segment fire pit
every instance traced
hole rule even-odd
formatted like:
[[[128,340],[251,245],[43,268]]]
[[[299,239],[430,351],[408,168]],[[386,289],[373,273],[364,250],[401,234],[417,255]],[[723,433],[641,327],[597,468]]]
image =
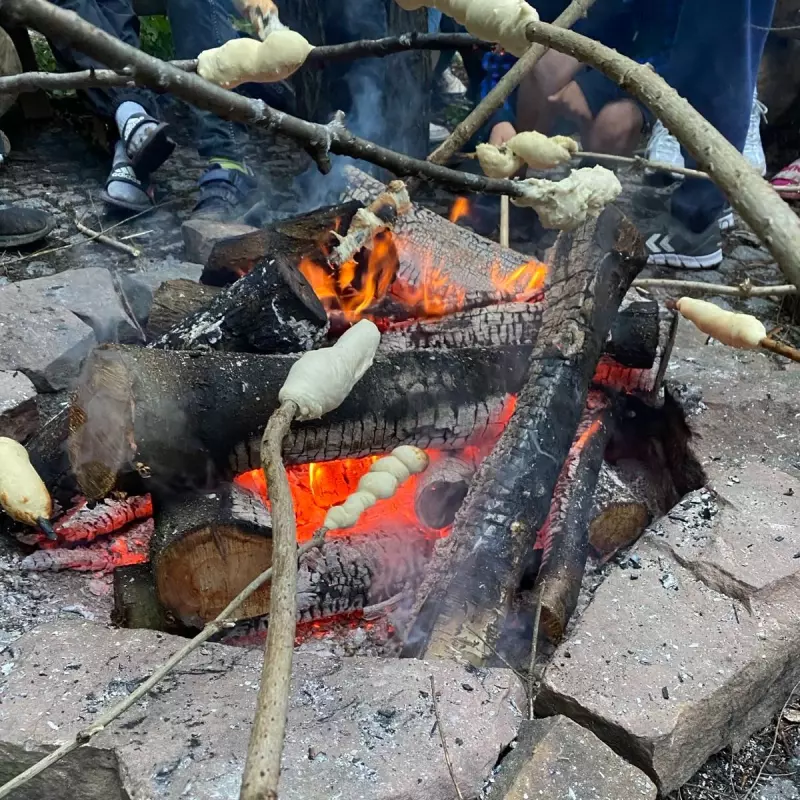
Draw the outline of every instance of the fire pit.
[[[70,409],[69,472],[84,497],[56,522],[57,543],[44,541],[23,563],[29,569],[114,569],[118,620],[177,629],[202,627],[271,562],[271,519],[259,457],[260,435],[297,351],[324,345],[358,319],[371,318],[383,332],[378,359],[342,406],[323,420],[294,425],[284,448],[301,542],[309,539],[329,508],[344,501],[379,455],[400,444],[413,444],[427,451],[431,467],[405,484],[395,497],[368,510],[355,527],[331,537],[324,552],[313,551],[300,563],[299,622],[334,623],[349,614],[356,622],[389,612],[401,646],[413,622],[422,628],[411,637],[418,649],[435,631],[428,618],[442,613],[442,570],[470,527],[490,526],[494,556],[505,549],[497,586],[485,593],[484,608],[507,607],[503,586],[516,587],[532,557],[541,558],[543,574],[566,567],[576,573],[547,581],[556,598],[545,603],[545,631],[558,641],[576,602],[587,551],[587,529],[631,490],[604,479],[603,456],[626,396],[650,404],[659,392],[674,329],[672,316],[646,295],[623,292],[635,272],[636,239],[620,215],[610,211],[579,234],[564,234],[545,263],[505,249],[420,207],[398,211],[397,194],[353,171],[353,196],[342,204],[217,244],[207,269],[214,283],[229,283],[214,295],[197,294],[196,307],[148,347],[100,346],[90,358]],[[549,519],[509,549],[530,506],[549,508],[553,486],[532,497],[533,483],[516,499],[508,528],[497,514],[509,492],[502,475],[506,468],[523,475],[532,469],[557,486]],[[335,256],[366,193],[384,225],[345,261]],[[252,594],[239,611],[243,622],[226,640],[248,643],[262,633],[269,613],[269,586]],[[645,503],[634,497],[635,514],[612,534],[604,523],[604,548],[609,552],[642,530],[650,516]],[[530,363],[544,368],[542,416],[530,406]],[[590,509],[599,475],[607,497]],[[596,388],[578,425],[590,384]],[[468,210],[459,200],[450,219]],[[539,427],[532,433],[520,430],[532,422]],[[500,631],[486,635],[490,647]]]

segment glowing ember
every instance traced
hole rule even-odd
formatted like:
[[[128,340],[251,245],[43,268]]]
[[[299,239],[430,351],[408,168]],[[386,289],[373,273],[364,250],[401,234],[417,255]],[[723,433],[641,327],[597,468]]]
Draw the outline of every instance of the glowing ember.
[[[450,210],[449,217],[448,216],[450,222],[455,223],[460,219],[469,214],[470,210],[470,205],[468,199],[465,197],[457,197],[454,202]]]

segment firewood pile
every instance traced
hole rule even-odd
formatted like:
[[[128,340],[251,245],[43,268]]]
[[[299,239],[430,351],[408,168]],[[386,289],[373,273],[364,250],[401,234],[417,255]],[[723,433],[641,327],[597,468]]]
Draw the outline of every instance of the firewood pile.
[[[522,574],[539,564],[543,633],[558,642],[574,609],[590,544],[602,559],[638,536],[660,505],[603,456],[618,439],[631,405],[656,406],[674,331],[674,316],[644,293],[628,288],[641,263],[637,235],[615,208],[573,233],[563,233],[545,262],[531,260],[409,202],[403,184],[384,185],[351,169],[349,194],[338,205],[215,243],[206,267],[206,283],[166,282],[158,292],[151,321],[148,346],[101,345],[89,358],[69,409],[67,459],[58,445],[65,431],[43,430],[29,446],[32,462],[67,512],[54,522],[55,542],[29,529],[18,538],[37,547],[22,563],[29,570],[115,570],[116,617],[121,623],[181,631],[202,628],[272,562],[272,520],[259,455],[262,434],[289,371],[303,352],[327,347],[359,319],[371,319],[382,332],[376,360],[340,407],[322,418],[293,424],[283,444],[300,542],[309,542],[332,506],[343,503],[380,455],[402,445],[421,447],[431,465],[362,515],[358,522],[301,560],[297,599],[298,622],[312,625],[387,616],[385,651],[436,654],[455,648],[476,663],[488,663]],[[267,584],[244,601],[227,641],[249,641],[268,626],[271,593]],[[491,568],[492,581],[474,581],[480,567]]]

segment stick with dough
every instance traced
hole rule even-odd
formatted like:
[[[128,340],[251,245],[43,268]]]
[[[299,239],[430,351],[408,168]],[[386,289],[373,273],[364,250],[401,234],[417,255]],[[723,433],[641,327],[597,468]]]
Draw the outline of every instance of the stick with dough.
[[[49,538],[55,540],[56,536],[49,521],[52,514],[52,500],[42,480],[30,462],[27,450],[23,445],[10,438],[0,437],[0,505],[12,519],[25,525],[40,528]]]
[[[569,162],[578,147],[577,143],[570,137],[560,135],[549,137],[534,131],[527,131],[515,135],[503,145],[479,144],[476,148],[476,155],[484,174],[491,178],[503,179],[513,177],[525,164],[535,169],[548,169]]]
[[[765,326],[753,316],[724,310],[709,302],[683,296],[674,305],[684,318],[692,322],[700,331],[729,346],[741,349],[757,349],[762,346],[762,342],[767,336]]]
[[[251,38],[232,39],[221,46],[201,52],[198,58],[197,72],[202,77],[227,89],[231,89],[248,82],[269,83],[284,80],[293,74],[305,61],[313,47],[302,35],[288,29],[272,30],[261,43]]]

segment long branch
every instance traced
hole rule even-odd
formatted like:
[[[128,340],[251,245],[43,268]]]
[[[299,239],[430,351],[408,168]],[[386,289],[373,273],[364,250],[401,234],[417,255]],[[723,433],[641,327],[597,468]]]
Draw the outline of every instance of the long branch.
[[[35,29],[49,37],[56,38],[117,70],[130,69],[134,82],[163,91],[168,90],[177,97],[223,118],[256,125],[283,134],[315,149],[365,160],[400,176],[416,175],[447,185],[458,191],[487,193],[520,197],[524,193],[514,181],[490,179],[479,175],[472,175],[404,155],[353,135],[338,121],[325,125],[310,122],[275,110],[262,101],[248,98],[215,85],[192,73],[186,72],[126,44],[83,20],[75,13],[61,9],[46,0],[5,0],[4,11],[15,23]]]
[[[271,506],[272,524],[272,559],[275,576],[270,589],[270,619],[265,646],[265,653],[256,710],[249,743],[240,796],[241,800],[270,800],[277,797],[281,757],[288,711],[297,610],[297,556],[296,523],[291,491],[282,458],[283,443],[298,409],[294,402],[285,400],[270,419],[265,430],[261,447],[261,459]]]
[[[184,645],[163,665],[159,668],[145,681],[113,707],[109,709],[87,728],[79,732],[68,742],[62,745],[42,759],[0,787],[0,800],[6,797],[62,758],[88,741],[103,730],[148,693],[181,662],[195,650],[223,628],[243,602],[268,581],[272,578],[273,567],[270,567],[253,580],[224,608],[216,618],[205,626],[202,631]],[[297,558],[301,557],[310,550],[324,545],[326,529],[319,529],[312,538],[297,549]]]
[[[706,294],[722,296],[759,297],[777,297],[798,294],[798,288],[790,284],[759,286],[753,286],[748,283],[737,285],[722,285],[706,283],[698,281],[690,281],[675,279],[643,278],[635,280],[632,285],[639,288],[648,289],[659,288],[676,290],[681,292]]]
[[[548,48],[540,45],[532,45],[499,81],[463,121],[459,123],[447,139],[429,155],[428,159],[431,163],[444,164],[467,143],[470,138],[477,132],[504,103],[508,97],[520,83],[522,79],[544,55]],[[585,15],[595,0],[572,0],[568,7],[557,17],[553,24],[558,27],[569,28]]]
[[[727,196],[731,204],[768,248],[790,282],[800,289],[800,221],[792,210],[753,169],[738,150],[731,144],[683,98],[647,65],[642,65],[593,40],[546,23],[535,22],[526,27],[527,38],[574,57],[598,70],[642,101],[665,125]]]
[[[339,44],[315,47],[310,53],[304,66],[322,68],[330,63],[368,57],[379,57],[416,50],[435,50],[490,49],[494,46],[467,33],[446,33],[424,34],[413,32],[391,37],[369,40],[361,40]],[[129,70],[87,70],[61,73],[43,72],[25,72],[15,75],[0,77],[0,94],[31,92],[39,90],[75,90],[88,88],[125,86],[133,83],[133,73]],[[197,59],[172,61],[168,63],[183,71],[196,72]]]

